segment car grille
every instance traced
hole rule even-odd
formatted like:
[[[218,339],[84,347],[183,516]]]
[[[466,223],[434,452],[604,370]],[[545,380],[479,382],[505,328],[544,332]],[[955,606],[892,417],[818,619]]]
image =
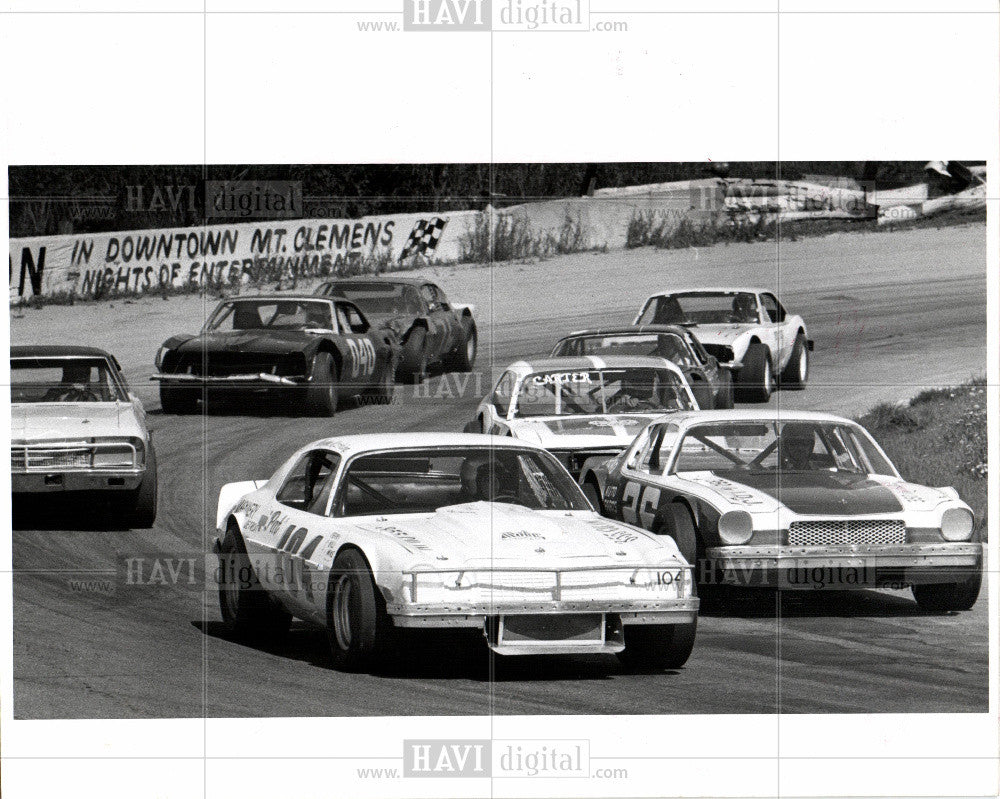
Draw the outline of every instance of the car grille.
[[[43,470],[55,468],[88,468],[91,464],[91,453],[89,448],[45,450],[14,445],[11,449],[11,471]]]
[[[305,362],[301,354],[283,355],[268,355],[253,353],[234,353],[208,353],[204,359],[201,353],[185,353],[181,355],[175,367],[169,370],[173,373],[187,373],[198,376],[226,377],[234,375],[263,373],[281,376],[305,376]]]
[[[792,522],[789,527],[788,542],[789,546],[819,546],[865,544],[904,544],[907,540],[906,526],[902,520],[883,520],[824,520]]]

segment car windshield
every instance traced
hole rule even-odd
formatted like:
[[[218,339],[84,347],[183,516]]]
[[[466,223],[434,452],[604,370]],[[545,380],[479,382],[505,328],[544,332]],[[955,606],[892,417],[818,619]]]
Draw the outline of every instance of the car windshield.
[[[639,324],[710,324],[749,323],[758,321],[757,302],[754,294],[747,292],[688,292],[651,298],[647,303],[638,321]]]
[[[432,512],[443,507],[480,501],[510,503],[538,510],[590,510],[589,505],[579,488],[562,466],[548,453],[533,450],[482,446],[454,448],[432,448],[375,453],[356,457],[347,468],[339,501],[340,515],[353,516]]]
[[[791,420],[782,422],[766,421],[705,423],[691,427],[681,441],[674,469],[676,473],[705,471],[720,472],[845,472],[863,475],[872,474],[895,476],[894,469],[864,430],[854,425],[832,422]]]
[[[11,403],[72,402],[108,402],[123,401],[127,399],[124,390],[116,379],[107,360],[100,357],[53,357],[49,358],[11,358]]]
[[[676,333],[648,333],[636,334],[627,333],[610,335],[593,335],[568,338],[561,342],[552,354],[556,356],[618,355],[633,355],[659,357],[667,359],[683,367],[694,367],[694,361],[689,348],[684,340]]]
[[[355,304],[366,314],[406,314],[419,315],[420,305],[416,290],[409,285],[377,282],[353,282],[331,283],[326,290],[325,294],[342,296]]]
[[[680,375],[665,368],[626,367],[583,370],[548,370],[528,374],[520,384],[515,413],[516,418],[589,414],[650,413],[694,409]]]
[[[245,299],[223,302],[216,309],[205,325],[206,332],[227,332],[262,329],[279,330],[333,329],[330,301],[321,300],[278,300],[268,299]]]

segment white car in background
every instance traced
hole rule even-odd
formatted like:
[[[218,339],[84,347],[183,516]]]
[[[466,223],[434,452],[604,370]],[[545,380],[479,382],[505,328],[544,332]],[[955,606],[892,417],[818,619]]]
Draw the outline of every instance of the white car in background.
[[[773,293],[762,289],[725,287],[677,289],[652,295],[646,300],[634,321],[634,325],[661,324],[682,325],[691,329],[705,349],[721,363],[738,363],[743,366],[736,373],[736,399],[746,402],[767,402],[778,382],[784,388],[803,389],[808,379],[809,353],[815,348],[802,317],[787,312]]]
[[[667,358],[649,356],[608,355],[551,357],[513,363],[504,370],[491,393],[479,403],[475,419],[466,425],[465,431],[507,436],[541,446],[558,457],[575,478],[591,461],[600,462],[622,451],[650,421],[666,412],[696,410],[699,406],[680,368]]]
[[[489,647],[500,655],[613,653],[638,668],[678,668],[687,660],[694,642],[698,599],[693,595],[691,570],[672,540],[598,516],[562,465],[541,448],[509,439],[450,433],[402,433],[346,436],[315,441],[291,455],[269,480],[231,483],[220,489],[217,517],[221,615],[239,636],[272,640],[287,633],[292,615],[327,629],[334,664],[352,670],[374,666],[394,648],[400,628],[474,628],[482,631]]]

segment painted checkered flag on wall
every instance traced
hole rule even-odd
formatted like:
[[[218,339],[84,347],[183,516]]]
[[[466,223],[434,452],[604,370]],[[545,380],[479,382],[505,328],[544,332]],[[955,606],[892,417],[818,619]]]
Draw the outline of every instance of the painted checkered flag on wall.
[[[448,220],[440,217],[434,217],[429,220],[417,220],[400,254],[400,262],[411,255],[424,255],[434,252]]]

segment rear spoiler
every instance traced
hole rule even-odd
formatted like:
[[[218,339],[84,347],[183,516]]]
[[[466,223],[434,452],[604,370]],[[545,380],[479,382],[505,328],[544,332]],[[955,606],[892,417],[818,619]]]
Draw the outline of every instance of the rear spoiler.
[[[223,529],[227,517],[242,497],[258,489],[267,483],[267,480],[247,481],[226,484],[221,488],[217,507],[216,522],[216,529]]]

